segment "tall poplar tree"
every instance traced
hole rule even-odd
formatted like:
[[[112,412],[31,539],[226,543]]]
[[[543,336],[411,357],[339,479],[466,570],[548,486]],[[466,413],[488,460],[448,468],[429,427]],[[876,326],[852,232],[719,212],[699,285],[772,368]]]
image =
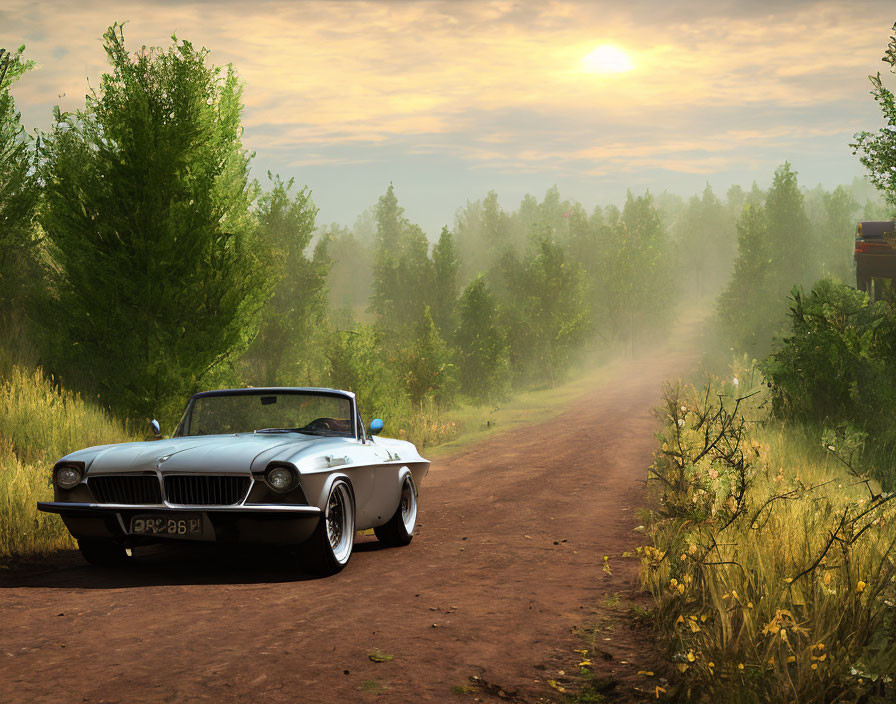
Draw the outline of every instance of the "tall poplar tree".
[[[258,256],[250,207],[255,192],[248,179],[250,156],[241,144],[241,84],[233,67],[221,68],[207,64],[208,52],[174,36],[168,49],[145,48],[133,54],[126,49],[122,25],[115,24],[103,35],[110,71],[87,97],[84,109],[72,114],[55,112],[55,126],[43,144],[45,204],[40,215],[53,263],[49,270],[52,296],[47,313],[48,355],[67,383],[92,390],[117,411],[136,418],[159,414],[172,419],[184,398],[246,348],[257,329],[258,313],[271,288]]]
[[[432,317],[442,337],[448,339],[453,332],[455,323],[454,316],[458,293],[458,285],[457,278],[460,265],[455,244],[454,235],[444,226],[439,239],[432,251],[433,273],[433,285],[430,297]]]
[[[377,314],[379,324],[395,338],[408,340],[414,336],[414,330],[423,319],[428,294],[432,281],[432,263],[429,258],[429,244],[422,229],[405,219],[391,183],[386,193],[379,199],[376,211],[377,229],[371,309]]]

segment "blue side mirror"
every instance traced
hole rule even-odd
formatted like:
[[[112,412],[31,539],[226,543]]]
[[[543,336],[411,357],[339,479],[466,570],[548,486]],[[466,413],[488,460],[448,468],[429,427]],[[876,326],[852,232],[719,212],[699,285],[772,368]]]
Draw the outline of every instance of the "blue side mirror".
[[[155,436],[161,436],[161,430],[159,421],[154,418],[151,422],[152,431]]]
[[[369,435],[375,435],[379,434],[382,430],[384,426],[383,422],[380,418],[376,418],[370,423],[369,430]]]

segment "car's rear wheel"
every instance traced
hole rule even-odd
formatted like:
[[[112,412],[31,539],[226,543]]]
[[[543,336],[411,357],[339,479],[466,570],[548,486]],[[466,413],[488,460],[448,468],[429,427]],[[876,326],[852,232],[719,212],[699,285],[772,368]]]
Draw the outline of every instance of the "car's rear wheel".
[[[80,539],[78,543],[79,550],[86,561],[92,565],[103,567],[120,567],[125,565],[130,561],[131,557],[124,546],[112,541],[91,539]]]
[[[387,523],[374,529],[375,534],[380,542],[387,546],[396,547],[408,545],[412,540],[417,517],[417,490],[412,477],[409,473],[403,480],[399,504],[394,514]]]
[[[329,576],[342,570],[349,561],[353,547],[355,528],[355,508],[351,489],[345,480],[337,480],[330,489],[324,513],[311,537],[301,546],[300,556],[306,569],[322,576]]]

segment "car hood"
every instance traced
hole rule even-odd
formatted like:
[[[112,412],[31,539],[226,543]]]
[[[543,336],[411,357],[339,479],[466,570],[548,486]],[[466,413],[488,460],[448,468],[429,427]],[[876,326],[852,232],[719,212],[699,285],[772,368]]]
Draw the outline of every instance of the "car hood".
[[[85,462],[87,474],[115,473],[125,471],[153,471],[158,468],[165,472],[178,472],[207,471],[227,473],[244,473],[250,470],[259,471],[272,459],[283,454],[292,455],[313,443],[316,439],[301,435],[261,434],[247,434],[174,438],[166,440],[128,443],[91,448],[67,455],[64,460]]]

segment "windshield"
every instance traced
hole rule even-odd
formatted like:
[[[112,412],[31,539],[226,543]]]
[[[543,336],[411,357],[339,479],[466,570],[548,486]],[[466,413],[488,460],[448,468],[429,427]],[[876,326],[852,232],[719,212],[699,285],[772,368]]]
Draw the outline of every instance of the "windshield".
[[[189,436],[260,432],[298,432],[319,435],[353,437],[351,400],[345,396],[310,392],[278,392],[223,393],[196,397],[190,401],[176,436]]]

